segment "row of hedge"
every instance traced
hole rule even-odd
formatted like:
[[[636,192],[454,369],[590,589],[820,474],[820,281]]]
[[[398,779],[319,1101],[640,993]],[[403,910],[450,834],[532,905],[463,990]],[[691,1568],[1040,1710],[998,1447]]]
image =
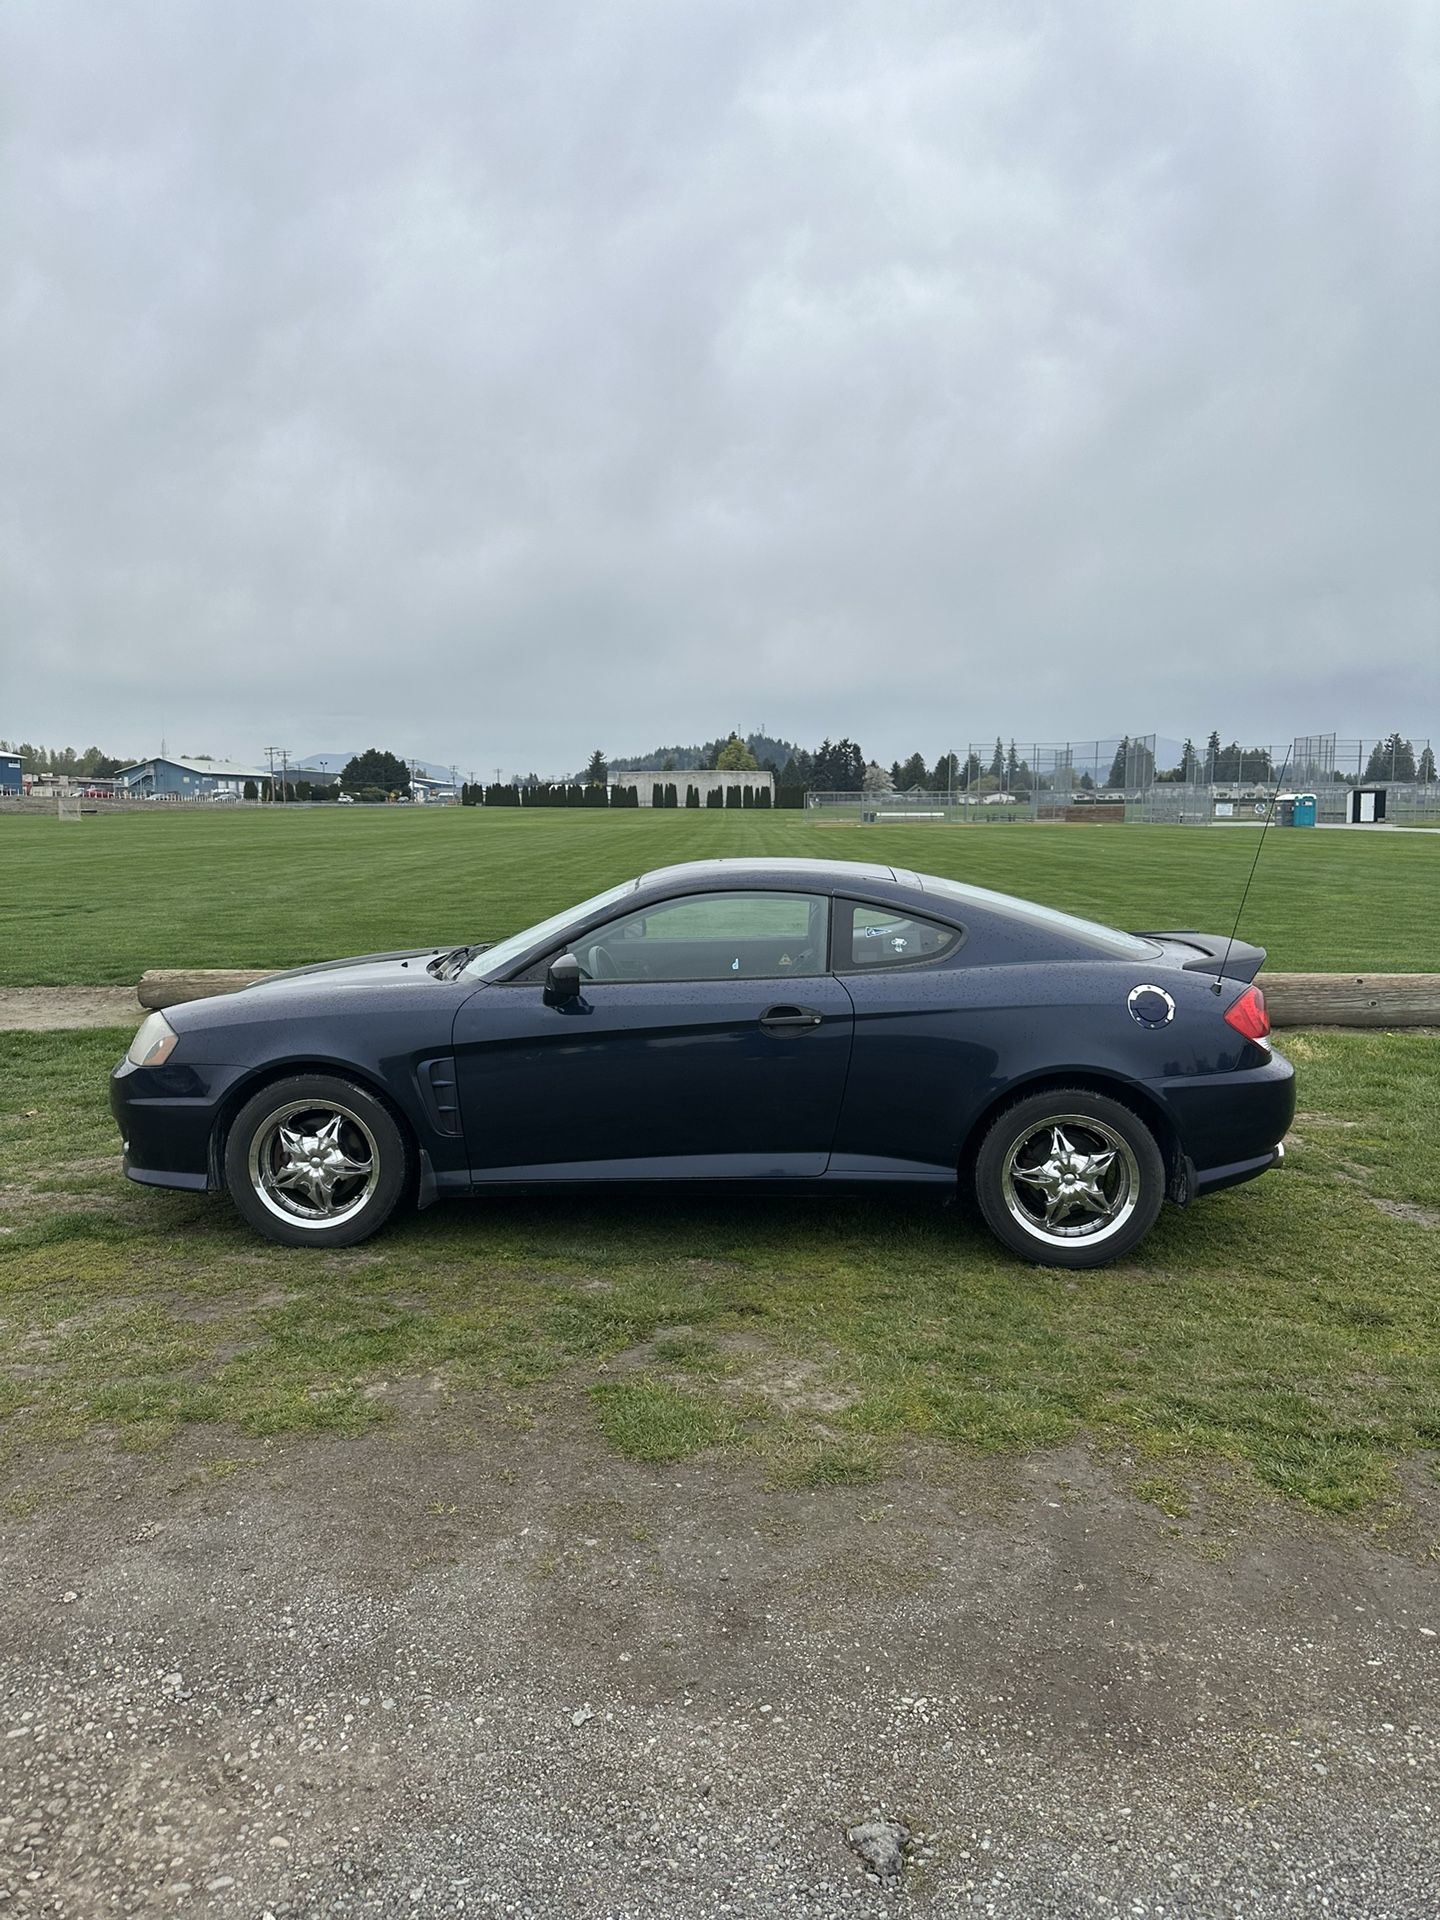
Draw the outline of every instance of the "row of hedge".
[[[635,786],[610,786],[558,783],[529,786],[478,783],[461,786],[462,805],[494,807],[580,807],[628,810],[640,807],[640,789]],[[702,801],[706,809],[804,809],[805,793],[801,788],[778,789],[772,796],[770,788],[738,783],[707,792]],[[679,782],[656,780],[651,787],[651,805],[656,808],[702,808],[700,789],[686,782],[682,801]]]

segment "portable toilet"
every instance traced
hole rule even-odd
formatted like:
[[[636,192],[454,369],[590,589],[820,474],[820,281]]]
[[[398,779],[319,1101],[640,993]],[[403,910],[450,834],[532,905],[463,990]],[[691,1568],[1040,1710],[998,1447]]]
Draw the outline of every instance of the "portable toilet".
[[[1313,793],[1300,793],[1295,796],[1291,824],[1296,827],[1314,827],[1317,823],[1317,796]]]

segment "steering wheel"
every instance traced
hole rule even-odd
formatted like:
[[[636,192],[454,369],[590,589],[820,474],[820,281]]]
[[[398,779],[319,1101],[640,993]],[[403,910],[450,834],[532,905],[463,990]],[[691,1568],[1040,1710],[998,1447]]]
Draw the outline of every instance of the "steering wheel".
[[[588,972],[593,980],[616,980],[620,978],[620,969],[612,954],[603,944],[596,943],[589,948],[588,963]]]

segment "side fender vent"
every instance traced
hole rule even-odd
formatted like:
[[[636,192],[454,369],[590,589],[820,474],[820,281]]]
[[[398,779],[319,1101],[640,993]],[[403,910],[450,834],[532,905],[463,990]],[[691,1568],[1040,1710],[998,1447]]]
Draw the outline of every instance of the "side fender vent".
[[[462,1131],[455,1060],[453,1056],[440,1056],[420,1063],[417,1071],[420,1089],[428,1115],[437,1133],[458,1138]]]

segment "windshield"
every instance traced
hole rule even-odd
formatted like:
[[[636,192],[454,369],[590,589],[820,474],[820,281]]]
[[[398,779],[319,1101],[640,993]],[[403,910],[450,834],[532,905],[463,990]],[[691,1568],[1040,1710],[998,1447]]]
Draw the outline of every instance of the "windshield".
[[[1163,950],[1156,943],[1062,911],[994,891],[926,874],[919,877],[925,892],[991,909],[1014,919],[1050,929],[1094,950],[1118,958],[1153,958]]]
[[[629,896],[639,884],[638,879],[632,878],[554,915],[486,948],[475,956],[463,969],[466,977],[487,976],[501,972],[534,948],[543,947],[552,936],[559,936],[574,923],[583,921],[593,912],[619,902]]]

